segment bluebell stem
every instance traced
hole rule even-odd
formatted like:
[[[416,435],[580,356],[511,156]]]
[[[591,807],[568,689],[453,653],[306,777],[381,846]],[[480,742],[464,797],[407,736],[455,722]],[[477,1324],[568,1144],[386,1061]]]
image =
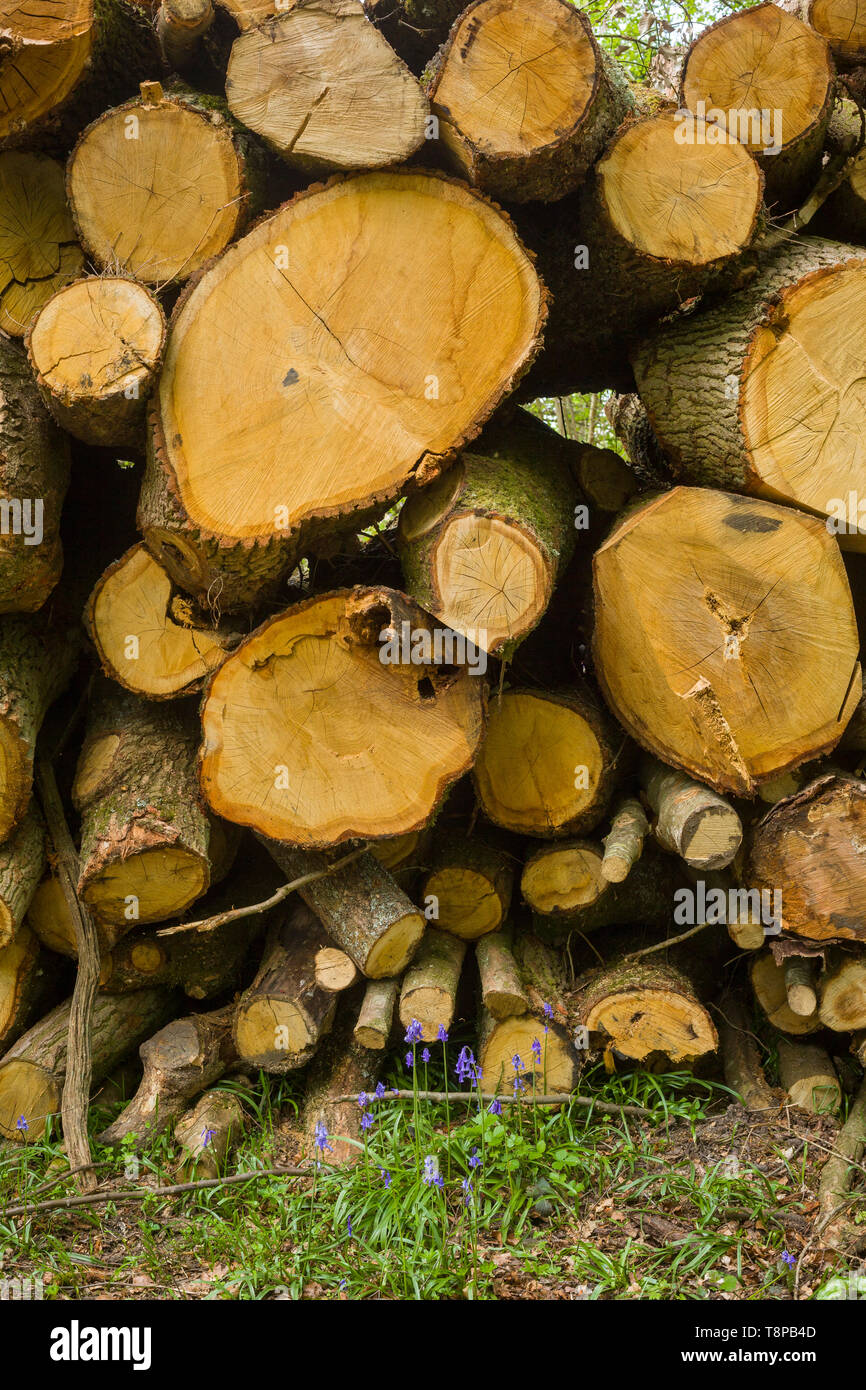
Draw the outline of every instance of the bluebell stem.
[[[540,1065],[542,1058],[542,1050],[540,1041],[536,1038],[531,1042],[531,1049],[533,1057],[536,1063]]]
[[[16,1122],[16,1129],[22,1132],[25,1132],[29,1130],[29,1126],[23,1113]]]
[[[488,1113],[498,1117],[502,1112],[502,1107],[501,1102],[498,1098],[494,1098],[488,1108]]]
[[[477,1146],[472,1149],[468,1162],[469,1167],[473,1169],[481,1165],[482,1161]]]
[[[431,1055],[429,1050],[426,1046],[422,1052],[421,1056],[422,1062],[426,1064],[429,1063]]]
[[[448,1042],[448,1033],[443,1024],[438,1025],[437,1038],[438,1041],[444,1043]]]
[[[412,1019],[405,1035],[405,1041],[411,1044],[415,1044],[423,1039],[423,1032],[420,1024],[417,1019]]]
[[[317,1121],[315,1127],[315,1146],[323,1153],[326,1151],[333,1152],[332,1148],[328,1142],[328,1133],[325,1124],[321,1121]]]
[[[375,1095],[376,1099],[382,1099],[386,1093],[386,1089],[383,1083],[379,1082],[376,1087],[375,1091]]]

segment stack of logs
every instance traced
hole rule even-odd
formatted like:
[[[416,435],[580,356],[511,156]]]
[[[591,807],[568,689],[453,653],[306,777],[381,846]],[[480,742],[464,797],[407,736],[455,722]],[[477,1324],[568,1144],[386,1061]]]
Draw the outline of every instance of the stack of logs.
[[[709,1067],[721,1039],[734,1085],[752,993],[791,1102],[832,1112],[841,1098],[834,1057],[866,1055],[866,711],[862,703],[858,618],[866,600],[866,418],[862,385],[866,340],[866,2],[761,4],[713,24],[685,52],[678,92],[635,87],[568,0],[307,0],[58,1],[49,7],[3,6],[0,33],[0,1134],[27,1143],[61,1110],[81,921],[92,922],[101,962],[90,1037],[95,1088],[139,1048],[144,1079],[105,1140],[175,1129],[188,1165],[219,1164],[243,1117],[221,1077],[307,1069],[307,1120],[352,1140],[360,1114],[337,1098],[375,1085],[388,1049],[416,1021],[425,1045],[451,1031],[472,1041],[487,1091],[510,1090],[516,1071],[549,1095],[573,1091],[587,1057],[618,1065]],[[568,437],[561,396],[603,390],[621,453]],[[553,397],[561,430],[524,407]]]

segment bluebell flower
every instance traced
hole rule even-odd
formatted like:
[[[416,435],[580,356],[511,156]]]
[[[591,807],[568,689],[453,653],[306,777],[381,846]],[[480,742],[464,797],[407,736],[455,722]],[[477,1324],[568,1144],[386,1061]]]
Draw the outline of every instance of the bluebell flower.
[[[525,1090],[525,1085],[522,1079],[516,1074],[513,1083],[513,1092],[515,1097]]]
[[[782,1252],[781,1258],[785,1264],[790,1267],[794,1267],[796,1263],[796,1258],[791,1253],[786,1250]]]
[[[405,1055],[405,1064],[408,1070],[412,1071],[413,1065],[413,1056],[411,1052],[407,1052]]]
[[[204,1128],[202,1132],[202,1146],[206,1148],[210,1141],[215,1137],[216,1131],[212,1128]]]
[[[552,1006],[546,1002],[543,1005],[543,1012],[545,1020],[544,1029],[545,1034],[549,1032],[549,1022],[553,1017],[553,1011]]]
[[[366,1093],[362,1091],[357,1098],[357,1103],[362,1109],[366,1106],[368,1097],[367,1097]]]
[[[381,1099],[385,1096],[386,1090],[383,1083],[379,1082],[376,1087],[375,1092],[375,1096],[377,1099]]]
[[[501,1115],[502,1109],[501,1101],[495,1097],[488,1108],[488,1113],[497,1116]]]
[[[386,1189],[390,1187],[392,1182],[392,1176],[389,1170],[380,1167],[379,1171],[382,1176],[383,1184]]]
[[[414,1044],[423,1039],[423,1032],[420,1023],[413,1018],[405,1034],[405,1040],[407,1043]]]
[[[471,1180],[469,1177],[463,1179],[461,1184],[464,1196],[463,1198],[464,1203],[467,1207],[471,1204],[471,1200],[473,1192]]]
[[[333,1152],[332,1148],[328,1142],[328,1133],[325,1124],[321,1121],[317,1121],[315,1127],[315,1146],[322,1152],[326,1151]]]
[[[443,1024],[440,1024],[437,1033],[437,1040],[443,1043],[447,1043],[448,1039],[448,1033]]]
[[[523,1062],[519,1054],[514,1054],[511,1060],[514,1070],[518,1073],[524,1070]]]
[[[352,1238],[352,1219],[350,1215],[347,1219],[347,1232],[348,1238]]]
[[[29,1126],[23,1113],[16,1122],[16,1129],[22,1132],[26,1132],[29,1130]]]
[[[531,1047],[532,1054],[534,1059],[537,1064],[540,1064],[542,1059],[542,1050],[540,1042],[536,1037],[532,1042]]]
[[[439,1174],[437,1158],[432,1155],[427,1155],[424,1160],[422,1176],[423,1182],[427,1185],[433,1184],[440,1187],[444,1184]]]
[[[375,1123],[373,1114],[369,1111],[365,1111],[361,1119],[361,1127],[362,1131],[368,1130]]]
[[[464,1046],[459,1054],[455,1072],[459,1080],[463,1082],[472,1077],[473,1070],[475,1067],[475,1059],[471,1050],[468,1046]]]
[[[422,1062],[426,1064],[429,1063],[431,1055],[429,1050],[426,1046],[421,1053]]]
[[[468,1160],[468,1164],[470,1168],[475,1168],[481,1165],[482,1161],[477,1146],[474,1146]]]

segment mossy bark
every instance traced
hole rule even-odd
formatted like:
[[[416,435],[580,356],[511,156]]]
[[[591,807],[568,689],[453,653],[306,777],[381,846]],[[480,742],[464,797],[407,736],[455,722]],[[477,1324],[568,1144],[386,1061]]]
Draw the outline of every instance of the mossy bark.
[[[424,934],[418,951],[403,979],[400,995],[399,1010],[400,1021],[408,1029],[414,1020],[420,1024],[424,1042],[436,1041],[439,1027],[450,1028],[455,1012],[457,990],[467,945],[463,939],[429,926]]]
[[[28,1143],[42,1140],[46,1118],[59,1115],[62,1089],[66,1071],[71,1000],[67,1000],[29,1029],[6,1053],[0,1066],[0,1135]],[[97,996],[91,1018],[91,1056],[93,1085],[109,1073],[141,1040],[163,1025],[177,1008],[177,996],[164,989],[149,989],[122,996]],[[18,1127],[18,1119],[23,1116],[28,1128]]]
[[[151,704],[105,682],[94,696],[87,732],[77,768],[73,797],[82,817],[79,892],[106,929],[106,936],[114,942],[138,923],[163,921],[180,913],[207,890],[212,872],[209,859],[210,822],[199,800],[196,771],[197,729],[189,711],[173,706]]]
[[[8,839],[0,845],[0,949],[7,947],[21,928],[25,915],[42,876],[45,865],[45,832],[41,817],[32,804],[24,819]]]

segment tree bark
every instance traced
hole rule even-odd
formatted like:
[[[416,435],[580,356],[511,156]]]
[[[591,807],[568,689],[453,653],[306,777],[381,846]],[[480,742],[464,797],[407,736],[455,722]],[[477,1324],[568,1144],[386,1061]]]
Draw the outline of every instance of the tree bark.
[[[587,16],[561,0],[477,0],[462,13],[426,77],[426,88],[439,123],[439,135],[452,162],[469,182],[494,197],[514,202],[555,201],[579,186],[621,122],[633,111],[635,103],[624,73],[597,45]]]
[[[418,899],[423,903],[431,921],[442,930],[467,940],[473,940],[498,929],[506,919],[511,902],[515,868],[513,857],[490,836],[476,835],[470,838],[461,829],[439,834],[434,841],[431,866],[421,883]]]
[[[255,978],[238,1003],[233,1026],[233,1038],[238,1055],[247,1065],[271,1072],[287,1072],[305,1065],[315,1051],[321,1037],[331,1030],[338,997],[320,985],[316,976],[316,956],[329,942],[320,922],[305,904],[296,900],[289,907],[282,921],[270,929],[262,961]]]
[[[654,814],[653,835],[663,850],[680,855],[691,868],[702,870],[722,869],[732,862],[742,842],[743,828],[738,814],[727,801],[709,788],[652,759],[645,759],[642,766],[642,779],[648,802]]]
[[[363,1047],[382,1052],[387,1046],[393,1030],[394,1013],[399,990],[399,981],[395,979],[380,979],[368,981],[353,1033],[354,1041]]]
[[[46,1119],[59,1116],[62,1089],[67,1066],[70,1000],[66,1000],[28,1030],[6,1053],[0,1066],[0,1135],[27,1143],[38,1142],[43,1138]],[[122,996],[97,996],[91,1022],[92,1078],[94,1084],[109,1073],[139,1042],[168,1020],[177,1007],[177,996],[163,989],[149,989]],[[22,1116],[27,1126],[19,1128],[17,1123]]]
[[[433,927],[427,927],[418,950],[404,976],[400,993],[399,1010],[400,1021],[406,1029],[415,1020],[421,1025],[422,1038],[426,1042],[436,1041],[439,1027],[450,1028],[455,1012],[457,991],[467,946],[465,940]]]
[[[84,258],[66,200],[62,165],[47,156],[29,151],[4,151],[0,152],[0,245],[2,252],[0,271],[0,330],[13,337],[23,337],[34,315],[60,287],[76,278],[83,272]]]
[[[212,878],[209,850],[211,828],[196,791],[195,731],[186,714],[170,706],[149,704],[105,682],[94,695],[85,741],[79,759],[72,797],[82,816],[80,895],[103,924],[105,936],[111,946],[138,923],[161,922],[178,915],[206,891]]]

